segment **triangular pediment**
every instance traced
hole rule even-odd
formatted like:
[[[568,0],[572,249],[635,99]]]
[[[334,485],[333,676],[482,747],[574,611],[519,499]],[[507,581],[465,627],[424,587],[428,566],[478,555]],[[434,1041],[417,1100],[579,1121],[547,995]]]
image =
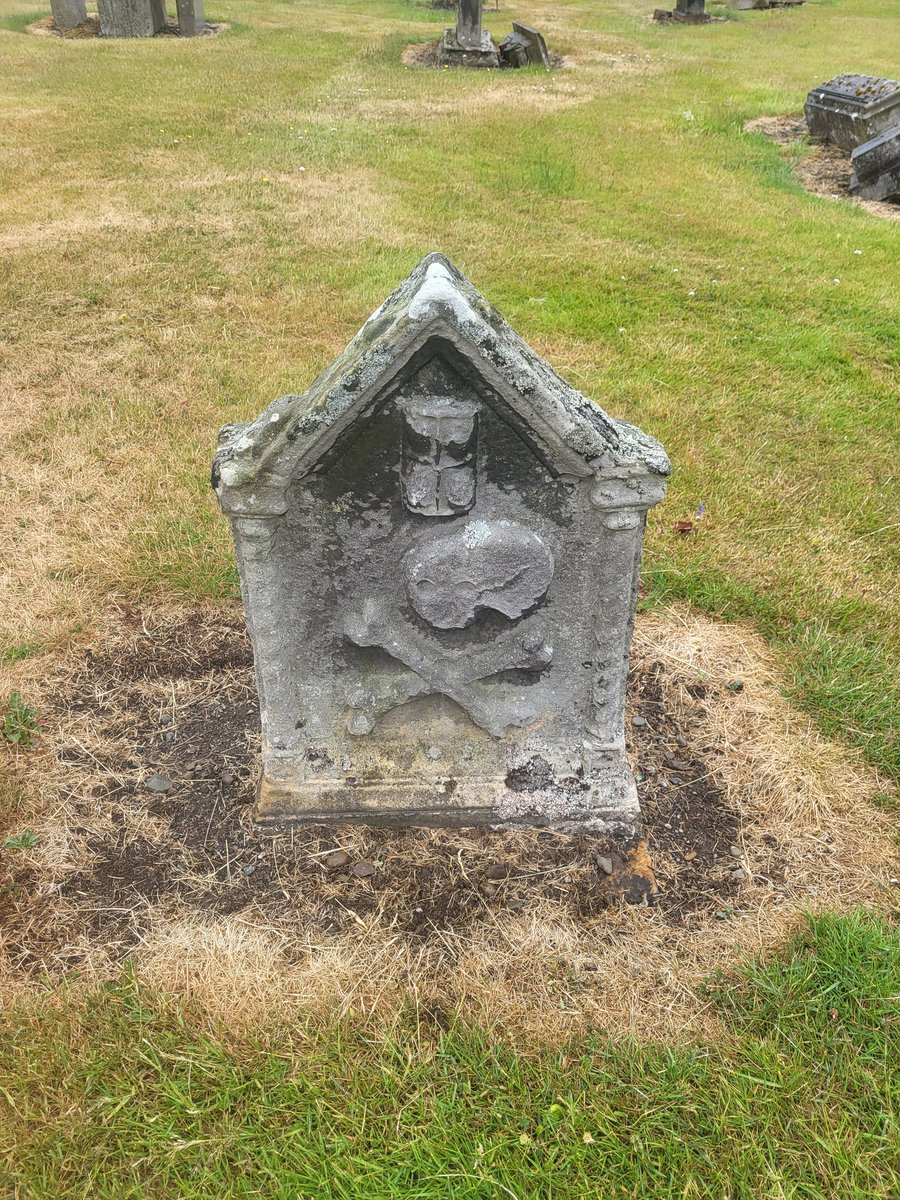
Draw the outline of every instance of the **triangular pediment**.
[[[625,468],[663,476],[671,469],[661,445],[628,423],[615,420],[558,375],[443,256],[434,253],[425,258],[370,318],[343,352],[327,367],[303,394],[282,396],[251,424],[224,428],[214,468],[214,485],[227,511],[252,513],[277,511],[279,500],[290,483],[313,470],[343,442],[356,436],[378,410],[432,359],[442,360],[507,420],[555,471],[579,476],[598,475],[606,468]]]

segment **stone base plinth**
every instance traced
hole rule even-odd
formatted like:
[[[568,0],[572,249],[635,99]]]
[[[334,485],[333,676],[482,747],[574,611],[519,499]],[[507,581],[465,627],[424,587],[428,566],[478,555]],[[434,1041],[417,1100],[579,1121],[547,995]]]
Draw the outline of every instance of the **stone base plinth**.
[[[602,776],[587,784],[571,777],[561,779],[529,778],[527,772],[482,778],[456,773],[427,783],[420,778],[386,777],[374,782],[312,775],[308,759],[267,755],[257,793],[255,820],[260,825],[341,823],[445,828],[481,826],[512,829],[545,828],[564,833],[593,832],[631,839],[639,835],[640,815],[636,785],[623,753],[620,761],[607,767]]]
[[[500,64],[499,51],[490,34],[484,31],[480,48],[471,48],[460,45],[457,38],[455,29],[447,29],[439,43],[438,52],[439,61],[442,65],[471,68],[497,68]]]

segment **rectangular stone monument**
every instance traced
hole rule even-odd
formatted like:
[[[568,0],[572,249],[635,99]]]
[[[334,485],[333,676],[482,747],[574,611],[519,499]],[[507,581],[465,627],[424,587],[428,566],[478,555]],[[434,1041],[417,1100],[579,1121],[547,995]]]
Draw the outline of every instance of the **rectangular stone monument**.
[[[87,18],[85,0],[51,0],[51,12],[56,29],[63,31],[74,28],[83,23]]]
[[[900,122],[900,81],[855,74],[844,74],[824,83],[809,93],[804,110],[809,133],[813,140],[834,144],[848,151],[874,138]]]
[[[166,12],[164,0],[98,0],[98,8],[102,35],[108,37],[152,37],[162,29],[166,22]]]
[[[206,27],[204,8],[204,0],[176,0],[177,12],[177,18],[180,36],[187,37],[197,36],[203,33]]]
[[[517,21],[513,21],[513,33],[522,38],[525,44],[529,64],[541,66],[548,70],[552,67],[544,38],[539,32]]]
[[[423,260],[304,394],[282,396],[251,424],[223,428],[212,481],[232,528],[260,695],[263,739],[256,818],[262,822],[338,820],[438,826],[486,824],[632,832],[639,813],[635,784],[625,755],[623,708],[645,514],[663,495],[670,465],[660,444],[631,425],[608,416],[536,355],[446,259],[434,253]]]
[[[875,138],[855,148],[851,156],[854,172],[850,184],[851,193],[863,199],[884,200],[900,195],[900,123]]]
[[[711,19],[705,11],[705,0],[676,0],[676,6],[673,12],[673,19],[679,23],[706,23]]]
[[[490,34],[482,28],[482,0],[457,0],[457,23],[455,29],[446,29],[439,45],[439,59],[447,65],[456,66],[493,68],[499,66],[499,51]]]

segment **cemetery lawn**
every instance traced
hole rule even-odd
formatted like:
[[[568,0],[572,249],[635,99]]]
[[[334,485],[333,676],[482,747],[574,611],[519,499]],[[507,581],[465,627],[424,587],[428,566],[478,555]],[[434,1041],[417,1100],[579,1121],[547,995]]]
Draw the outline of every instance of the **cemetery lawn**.
[[[676,467],[667,501],[649,515],[642,605],[655,610],[684,599],[718,620],[755,626],[775,653],[789,697],[844,748],[855,800],[899,776],[897,448],[900,386],[900,222],[802,190],[791,169],[809,148],[782,148],[744,126],[756,117],[799,113],[808,88],[846,69],[896,76],[897,0],[809,0],[800,9],[736,14],[707,0],[726,21],[694,29],[649,24],[655,0],[521,0],[486,13],[486,26],[501,36],[516,17],[540,29],[568,67],[554,72],[441,72],[403,65],[405,48],[437,37],[449,14],[406,0],[208,0],[207,17],[230,26],[215,38],[138,41],[65,40],[26,32],[49,11],[30,0],[0,0],[0,450],[5,501],[0,514],[0,708],[5,735],[0,786],[0,864],[15,880],[58,844],[29,832],[40,810],[38,723],[30,702],[72,646],[104,629],[112,610],[140,622],[158,606],[232,606],[237,592],[230,538],[207,481],[218,426],[256,416],[278,393],[302,390],[424,253],[443,250],[531,344],[588,396],[662,440]],[[43,978],[25,951],[21,975],[0,977],[0,1197],[218,1197],[529,1200],[576,1197],[753,1200],[897,1200],[900,954],[896,914],[812,915],[795,941],[709,983],[710,1032],[634,1039],[612,1024],[564,1043],[420,1002],[388,1020],[360,1006],[265,1029],[213,1018],[125,967],[101,986]],[[831,832],[816,827],[815,786],[794,863],[827,870]],[[854,881],[868,874],[887,911],[896,892],[862,853]],[[0,905],[19,906],[26,884],[2,884]],[[798,774],[801,755],[769,756]],[[707,914],[721,941],[733,927]],[[96,947],[70,947],[80,966]],[[818,751],[804,740],[810,777]]]
[[[611,1040],[600,1033],[574,1044],[518,1048],[438,1012],[413,1012],[382,1040],[358,1022],[282,1030],[238,1046],[195,1031],[132,981],[93,995],[83,1004],[60,1005],[60,995],[0,1017],[4,1045],[0,1092],[0,1184],[4,1194],[38,1200],[268,1197],[272,1200],[366,1200],[630,1198],[885,1200],[900,1189],[900,1019],[900,936],[895,926],[854,915],[813,920],[780,957],[712,982],[709,995],[728,1027],[721,1043],[668,1046]]]
[[[525,1],[487,12],[486,24],[501,36],[516,16],[540,28],[570,68],[553,72],[444,72],[403,66],[404,47],[436,38],[448,15],[402,0],[283,4],[268,0],[211,0],[208,16],[232,27],[215,38],[69,41],[23,32],[46,11],[25,0],[0,0],[2,342],[0,352],[5,504],[0,515],[5,577],[0,626],[6,658],[19,662],[88,628],[113,595],[196,598],[236,594],[230,538],[207,481],[218,426],[257,415],[279,392],[302,390],[424,253],[443,250],[528,340],[589,396],[663,440],[676,467],[668,501],[651,514],[644,568],[648,605],[683,596],[719,618],[753,621],[783,657],[791,691],[829,733],[845,738],[888,774],[898,769],[897,473],[900,295],[896,280],[900,226],[846,202],[807,195],[790,174],[793,157],[744,124],[762,115],[799,114],[808,88],[845,68],[896,75],[896,0],[809,0],[800,10],[742,13],[701,29],[648,24],[654,0]],[[677,534],[675,521],[694,521],[695,533]]]

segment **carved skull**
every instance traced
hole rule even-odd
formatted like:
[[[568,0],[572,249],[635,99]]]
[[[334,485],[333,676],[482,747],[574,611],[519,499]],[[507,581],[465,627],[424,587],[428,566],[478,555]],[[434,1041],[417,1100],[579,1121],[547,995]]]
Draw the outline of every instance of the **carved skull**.
[[[552,554],[543,540],[528,528],[507,520],[491,521],[473,519],[449,532],[432,534],[420,540],[404,557],[403,565],[410,604],[420,616],[437,629],[461,629],[473,623],[482,610],[492,609],[515,621],[535,606],[545,595],[553,576],[554,566]]]

